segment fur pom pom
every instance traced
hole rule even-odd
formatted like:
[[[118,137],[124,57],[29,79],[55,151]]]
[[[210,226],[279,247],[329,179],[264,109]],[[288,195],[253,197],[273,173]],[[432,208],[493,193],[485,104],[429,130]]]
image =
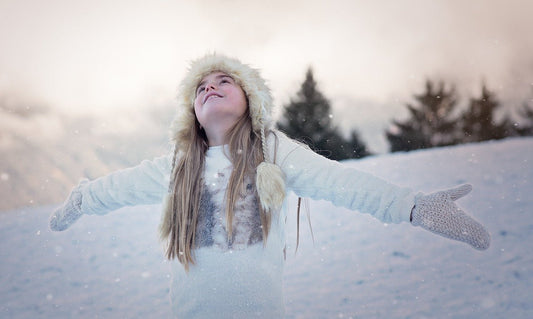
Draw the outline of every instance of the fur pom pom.
[[[279,166],[266,162],[262,162],[257,166],[256,185],[260,201],[262,206],[265,211],[277,210],[282,206],[285,196],[285,177]]]

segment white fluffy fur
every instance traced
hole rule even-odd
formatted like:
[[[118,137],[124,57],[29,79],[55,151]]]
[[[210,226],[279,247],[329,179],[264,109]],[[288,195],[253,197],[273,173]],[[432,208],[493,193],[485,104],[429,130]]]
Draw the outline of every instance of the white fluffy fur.
[[[282,207],[285,195],[285,186],[284,175],[279,166],[271,163],[263,162],[257,167],[256,181],[256,185],[262,207],[268,212],[270,208],[276,210]]]
[[[273,106],[273,102],[270,90],[261,76],[258,70],[242,63],[239,60],[216,54],[209,54],[192,62],[187,74],[180,84],[178,99],[178,112],[173,122],[171,129],[172,138],[176,140],[180,146],[187,145],[191,141],[177,140],[184,134],[179,134],[188,129],[190,125],[194,125],[194,102],[196,95],[196,90],[199,83],[206,75],[216,71],[224,72],[233,78],[243,89],[248,99],[252,123],[254,131],[259,132],[262,126],[266,128],[270,127],[272,123],[271,115]]]
[[[257,169],[256,185],[262,206],[266,211],[280,208],[285,196],[285,187],[284,176],[281,170],[277,165],[267,162],[268,151],[265,145],[264,129],[272,127],[272,117],[273,101],[270,90],[258,70],[240,62],[239,60],[222,55],[214,54],[209,54],[192,62],[187,74],[181,83],[179,90],[179,102],[177,113],[171,127],[171,136],[179,150],[186,150],[191,141],[187,140],[190,127],[195,124],[194,105],[197,86],[206,75],[218,71],[228,74],[242,87],[247,97],[252,119],[253,130],[261,134],[265,157],[265,161],[260,164]]]

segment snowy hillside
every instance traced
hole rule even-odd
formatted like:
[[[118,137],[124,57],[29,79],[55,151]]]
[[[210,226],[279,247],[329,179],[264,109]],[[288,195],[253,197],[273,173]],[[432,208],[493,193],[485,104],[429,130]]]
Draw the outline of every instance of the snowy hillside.
[[[325,202],[309,202],[315,241],[313,245],[306,217],[301,218],[300,250],[294,255],[295,233],[295,214],[291,214],[288,223],[288,250],[285,274],[285,294],[287,318],[533,318],[533,254],[533,137],[399,154],[388,154],[345,163],[352,166],[371,172],[392,182],[425,192],[451,187],[466,182],[474,185],[473,193],[458,201],[460,205],[488,228],[492,235],[492,245],[487,251],[479,252],[464,244],[447,240],[405,223],[398,225],[384,225],[368,216],[332,206]],[[168,302],[169,264],[165,261],[157,236],[159,206],[145,206],[123,209],[104,217],[84,217],[68,231],[54,234],[47,229],[48,216],[53,206],[0,213],[0,318],[166,318],[171,313]],[[290,213],[295,210],[296,198],[289,198]]]
[[[82,116],[75,117],[53,111],[47,108],[6,107],[7,103],[0,98],[0,163],[0,211],[11,210],[20,207],[49,205],[60,201],[82,177],[94,178],[120,168],[136,164],[146,157],[156,157],[165,152],[168,148],[166,127],[171,116],[166,115],[169,108],[158,108],[142,114],[134,110],[126,114],[114,114],[108,117]]]

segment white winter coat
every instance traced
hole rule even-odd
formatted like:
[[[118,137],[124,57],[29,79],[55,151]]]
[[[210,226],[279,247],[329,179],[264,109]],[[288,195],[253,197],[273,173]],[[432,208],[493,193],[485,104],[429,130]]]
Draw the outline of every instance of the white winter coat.
[[[174,313],[180,318],[278,318],[283,316],[282,280],[285,240],[285,212],[277,212],[273,218],[270,232],[265,244],[255,244],[239,249],[218,249],[214,246],[197,248],[195,252],[195,263],[187,274],[178,262],[172,263],[172,273],[171,296]],[[414,201],[414,195],[410,189],[399,187],[369,174],[345,166],[339,162],[328,160],[276,131],[275,137],[272,133],[268,140],[271,156],[280,167],[285,175],[287,191],[292,191],[298,196],[329,201],[336,205],[372,215],[385,223],[397,223],[409,220]],[[103,214],[127,205],[153,204],[160,203],[168,191],[172,154],[149,161],[145,160],[137,167],[121,170],[93,181],[83,189],[82,211],[87,214]],[[218,172],[224,169],[231,169],[231,164],[222,151],[214,148],[209,150],[206,159],[206,171]]]

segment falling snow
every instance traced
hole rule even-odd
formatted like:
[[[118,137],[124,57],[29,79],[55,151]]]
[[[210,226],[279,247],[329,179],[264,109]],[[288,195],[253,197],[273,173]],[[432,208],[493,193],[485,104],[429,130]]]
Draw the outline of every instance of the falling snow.
[[[314,243],[304,213],[300,225],[300,245],[295,255],[296,229],[295,213],[297,198],[289,196],[288,243],[284,284],[287,318],[533,318],[533,258],[530,253],[533,240],[533,162],[533,137],[398,154],[390,154],[344,163],[380,176],[393,182],[427,192],[469,182],[475,187],[472,193],[459,201],[459,205],[487,227],[492,235],[492,245],[487,251],[479,252],[465,245],[442,238],[405,223],[398,225],[384,225],[368,216],[332,206],[328,203],[311,201],[310,210],[314,236]],[[0,213],[0,318],[167,318],[171,314],[168,300],[169,266],[158,238],[159,206],[140,206],[122,209],[107,216],[85,216],[67,232],[53,233],[47,229],[48,217],[54,207],[43,207]]]

